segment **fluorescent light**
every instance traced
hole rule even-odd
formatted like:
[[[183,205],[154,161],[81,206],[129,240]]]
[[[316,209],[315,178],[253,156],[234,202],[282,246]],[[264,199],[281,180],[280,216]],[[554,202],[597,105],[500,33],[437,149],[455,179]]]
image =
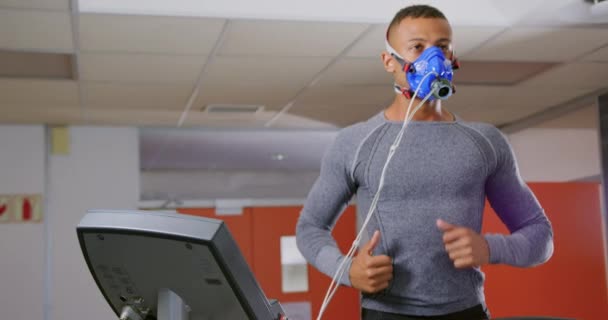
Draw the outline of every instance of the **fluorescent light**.
[[[597,17],[603,17],[607,19],[608,21],[608,1],[603,1],[593,4],[590,8],[590,12],[592,16]]]
[[[557,16],[560,20],[571,23],[580,24],[599,24],[608,23],[608,1],[605,1],[595,4],[582,1],[572,1],[569,4],[562,7],[557,10]]]

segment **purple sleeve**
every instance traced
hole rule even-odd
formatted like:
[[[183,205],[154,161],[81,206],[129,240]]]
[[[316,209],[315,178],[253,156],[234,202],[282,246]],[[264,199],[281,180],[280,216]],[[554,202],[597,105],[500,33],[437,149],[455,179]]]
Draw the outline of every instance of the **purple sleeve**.
[[[540,204],[520,175],[513,151],[506,138],[501,132],[496,129],[489,138],[495,150],[496,158],[496,166],[494,171],[488,178],[486,182],[486,195],[492,207],[502,221],[510,231],[510,235],[492,234],[486,234],[485,237],[488,243],[490,254],[490,263],[497,264],[504,264],[521,267],[529,267],[544,263],[550,258],[553,252],[553,233],[551,225]]]

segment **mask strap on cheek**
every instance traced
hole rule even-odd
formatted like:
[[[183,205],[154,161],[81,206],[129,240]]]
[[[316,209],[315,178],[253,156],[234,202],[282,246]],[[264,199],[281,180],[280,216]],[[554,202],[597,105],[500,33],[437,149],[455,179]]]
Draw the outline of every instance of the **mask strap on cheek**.
[[[458,58],[456,56],[455,51],[453,48],[451,51],[451,57],[452,69],[455,71],[461,68],[460,63],[460,62]],[[453,82],[452,85],[452,94],[455,94],[456,92],[456,87]]]
[[[385,44],[386,50],[400,65],[402,69],[405,73],[410,72],[415,72],[412,64],[408,62],[400,55],[397,52],[390,44],[388,40],[388,29],[385,39]],[[414,92],[409,88],[403,88],[396,83],[395,82],[394,87],[396,93],[402,94],[408,99],[412,98]]]
[[[454,50],[452,50],[451,55],[451,59],[450,59],[452,64],[452,68],[453,70],[457,70],[460,69],[460,62],[458,58],[457,59]]]
[[[394,89],[396,93],[404,95],[407,99],[411,99],[414,93],[411,89],[407,88],[403,88],[400,86],[396,84],[394,84]]]

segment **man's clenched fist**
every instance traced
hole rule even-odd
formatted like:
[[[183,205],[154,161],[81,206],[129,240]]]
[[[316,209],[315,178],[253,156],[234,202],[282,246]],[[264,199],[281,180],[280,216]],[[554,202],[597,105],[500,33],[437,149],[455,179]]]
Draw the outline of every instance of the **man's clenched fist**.
[[[451,224],[439,219],[436,226],[443,232],[443,241],[447,252],[450,258],[453,262],[456,268],[467,268],[480,266],[489,262],[489,248],[485,238],[476,232],[469,228],[464,227]]]
[[[376,231],[369,242],[362,247],[356,257],[354,257],[349,272],[350,280],[353,287],[365,293],[376,293],[388,287],[389,283],[393,276],[393,272],[392,259],[388,256],[384,255],[374,256],[372,254],[373,250],[380,240],[380,232]]]

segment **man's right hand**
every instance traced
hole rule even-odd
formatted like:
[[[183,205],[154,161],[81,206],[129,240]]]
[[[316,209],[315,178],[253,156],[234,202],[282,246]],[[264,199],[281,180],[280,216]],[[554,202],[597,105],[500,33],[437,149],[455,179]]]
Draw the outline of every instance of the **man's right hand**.
[[[349,272],[351,284],[354,288],[366,293],[375,293],[387,288],[393,276],[393,272],[392,259],[388,256],[384,255],[374,256],[372,254],[373,250],[380,240],[380,232],[376,230],[371,240],[366,245],[362,247],[357,256],[353,258]]]

